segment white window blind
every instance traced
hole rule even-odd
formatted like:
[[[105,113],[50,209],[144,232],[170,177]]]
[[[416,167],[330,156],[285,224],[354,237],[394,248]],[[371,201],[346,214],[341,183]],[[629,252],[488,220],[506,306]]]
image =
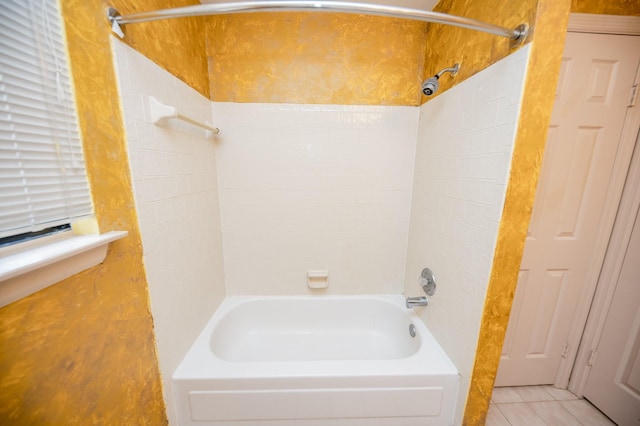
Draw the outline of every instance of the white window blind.
[[[61,20],[57,0],[0,0],[0,238],[34,231],[71,222],[92,215],[92,204],[85,169],[67,60]]]

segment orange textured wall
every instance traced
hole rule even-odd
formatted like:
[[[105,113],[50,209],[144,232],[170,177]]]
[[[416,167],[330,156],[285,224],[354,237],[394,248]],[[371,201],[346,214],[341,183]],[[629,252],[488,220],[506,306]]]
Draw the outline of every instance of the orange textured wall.
[[[167,423],[156,356],[146,277],[142,263],[142,251],[129,173],[126,144],[112,63],[108,25],[104,17],[105,6],[101,1],[61,0],[65,23],[87,165],[97,218],[102,231],[127,230],[130,236],[111,245],[104,263],[0,309],[0,425],[80,425],[97,424],[162,425]]]
[[[440,89],[435,96],[442,93],[452,86],[461,82],[510,54],[515,50],[510,47],[510,39],[466,29],[438,24],[428,24],[426,43],[428,47],[425,58],[425,78],[433,76],[442,69],[453,66],[456,62],[461,64],[460,70],[455,77],[447,73],[440,80]],[[441,0],[433,10],[436,11],[478,20],[507,28],[514,28],[520,24],[525,23],[531,27],[535,24],[537,0],[509,1],[496,1],[490,2],[474,0]],[[421,104],[432,98],[423,96]],[[532,38],[529,36],[524,42],[528,42]]]
[[[206,18],[196,17],[156,21],[122,26],[125,33],[123,41],[195,89],[203,95],[209,98],[209,85],[208,66],[206,52]],[[108,6],[116,8],[122,16],[131,13],[142,12],[200,4],[199,0],[114,0],[104,4],[105,11]]]
[[[331,13],[257,13],[248,14],[160,21],[125,26],[126,42],[213,101],[244,102],[274,102],[397,105],[417,105],[426,101],[417,89],[423,79],[452,64],[438,60],[450,41],[469,46],[454,60],[464,64],[454,82],[448,75],[441,81],[441,93],[454,84],[476,73],[510,53],[508,40],[468,30],[396,19]],[[484,2],[442,0],[434,10],[473,18],[511,28],[523,22],[534,24],[536,1],[498,2],[489,6]],[[572,12],[629,15],[640,15],[640,2],[633,0],[572,0]],[[143,4],[130,0],[114,0],[113,4],[122,14],[195,4],[198,0],[177,0],[170,6],[163,0],[148,0]],[[172,37],[158,37],[157,34],[172,34]],[[425,32],[428,27],[430,34],[426,43]]]
[[[636,0],[572,0],[571,8],[571,12],[578,13],[604,14],[615,15],[619,15],[640,16],[640,1]]]
[[[348,14],[299,12],[295,13],[258,13],[211,17],[208,26],[208,49],[211,95],[211,100],[230,102],[251,102],[398,105],[419,105],[425,46],[425,32],[426,24],[408,20]]]
[[[504,209],[499,227],[491,274],[484,307],[473,372],[463,421],[464,425],[484,425],[491,395],[500,359],[502,345],[505,336],[534,198],[555,95],[556,79],[549,76],[557,76],[559,72],[570,8],[570,0],[537,0],[535,12],[536,21],[532,37],[532,44],[514,150]]]

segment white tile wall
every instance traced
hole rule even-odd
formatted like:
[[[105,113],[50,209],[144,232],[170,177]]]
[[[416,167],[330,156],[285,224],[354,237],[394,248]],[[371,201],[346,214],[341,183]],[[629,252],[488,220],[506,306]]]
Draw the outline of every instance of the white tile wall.
[[[527,46],[423,105],[420,114],[404,292],[407,296],[422,295],[419,280],[421,269],[428,265],[437,277],[437,291],[427,308],[419,309],[420,315],[460,371],[461,382],[456,415],[456,424],[460,424],[474,361],[480,323],[493,256],[499,222],[501,217],[529,51]]]
[[[206,138],[204,131],[184,123],[172,122],[164,126],[152,125],[148,118],[148,96],[154,96],[195,118],[209,122],[211,114],[210,101],[132,49],[114,39],[113,44],[124,115],[136,207],[143,243],[144,261],[150,293],[158,354],[163,383],[163,390],[170,424],[176,424],[171,393],[171,376],[184,355],[225,296],[215,151],[215,141]]]
[[[217,142],[217,154],[227,294],[307,294],[307,270],[329,270],[329,293],[353,294],[362,293],[399,293],[402,288],[408,230],[418,114],[418,108],[406,107],[213,103],[214,124],[223,130]]]

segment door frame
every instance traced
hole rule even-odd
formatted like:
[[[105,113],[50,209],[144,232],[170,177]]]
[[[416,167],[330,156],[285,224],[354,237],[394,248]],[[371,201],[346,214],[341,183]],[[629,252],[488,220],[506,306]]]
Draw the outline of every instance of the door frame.
[[[620,251],[630,237],[631,229],[626,226],[616,226],[614,230],[614,223],[630,211],[623,212],[623,206],[628,209],[633,201],[622,200],[623,189],[627,192],[640,192],[640,155],[635,155],[633,164],[631,163],[640,125],[640,105],[636,100],[636,107],[627,110],[620,141],[620,145],[616,157],[598,233],[597,243],[593,251],[600,261],[591,266],[583,294],[578,303],[577,308],[568,337],[568,350],[559,367],[554,386],[562,388],[567,388],[579,396],[582,395],[590,369],[588,365],[592,350],[596,349],[615,286],[614,276],[620,272],[615,269],[615,264],[609,264],[609,258],[614,256],[614,246]],[[640,36],[640,17],[585,14],[571,14],[567,32],[580,32]],[[635,85],[640,83],[640,70],[636,70]],[[618,228],[623,228],[618,236],[616,232]],[[627,174],[633,179],[627,180]]]

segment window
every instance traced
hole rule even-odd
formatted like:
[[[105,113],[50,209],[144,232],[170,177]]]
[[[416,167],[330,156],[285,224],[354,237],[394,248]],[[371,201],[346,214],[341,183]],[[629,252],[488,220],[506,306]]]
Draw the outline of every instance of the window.
[[[92,205],[80,140],[63,32],[57,1],[53,0],[0,0],[0,238],[41,231],[47,228],[54,228],[92,215]]]

